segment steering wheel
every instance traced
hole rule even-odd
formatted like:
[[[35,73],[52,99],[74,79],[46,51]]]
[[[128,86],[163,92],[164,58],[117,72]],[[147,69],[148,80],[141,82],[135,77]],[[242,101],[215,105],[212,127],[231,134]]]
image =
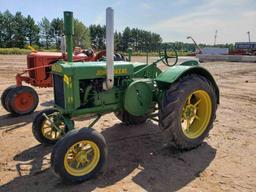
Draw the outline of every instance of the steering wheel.
[[[159,57],[162,58],[162,62],[166,65],[169,66],[173,66],[177,64],[178,60],[178,55],[176,49],[173,47],[172,47],[168,50],[172,50],[174,52],[174,56],[169,56],[167,52],[167,48],[165,47],[159,50]],[[175,60],[173,64],[169,64],[168,58],[169,60],[170,58],[174,58]]]

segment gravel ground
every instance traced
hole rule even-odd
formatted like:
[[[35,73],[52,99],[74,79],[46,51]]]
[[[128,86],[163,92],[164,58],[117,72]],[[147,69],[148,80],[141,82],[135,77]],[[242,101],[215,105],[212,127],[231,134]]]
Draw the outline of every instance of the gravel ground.
[[[26,116],[18,117],[11,116],[0,106],[0,191],[120,191],[164,191],[256,191],[256,98],[256,63],[243,63],[215,62],[201,64],[213,74],[220,88],[221,103],[218,108],[216,121],[209,136],[202,145],[195,149],[187,152],[181,152],[174,149],[166,149],[162,147],[162,137],[158,127],[155,123],[148,121],[144,125],[128,127],[124,125],[112,114],[106,114],[94,127],[103,134],[107,141],[109,148],[109,158],[106,172],[95,179],[76,185],[65,185],[56,178],[50,168],[50,159],[51,147],[42,146],[33,138],[31,130],[31,122],[39,111],[51,106],[52,88],[36,88],[40,98],[40,104],[35,113]],[[26,56],[4,56],[0,55],[0,94],[5,88],[14,83],[15,74],[26,66]],[[88,121],[76,123],[78,127],[85,127]],[[135,57],[135,61],[141,61],[145,58]]]

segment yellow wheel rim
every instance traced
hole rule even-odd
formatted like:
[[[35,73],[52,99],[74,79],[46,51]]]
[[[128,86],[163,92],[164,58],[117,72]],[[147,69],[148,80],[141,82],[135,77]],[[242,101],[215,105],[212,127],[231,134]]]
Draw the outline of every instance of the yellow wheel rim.
[[[190,138],[191,139],[195,139],[201,136],[207,128],[208,125],[211,117],[212,111],[212,104],[211,99],[209,95],[206,91],[202,90],[197,90],[188,96],[182,110],[181,121],[182,130],[186,137]]]
[[[51,124],[52,123],[48,121],[50,120],[44,119],[41,125],[41,131],[43,136],[47,139],[53,141],[58,140],[62,135],[62,133],[56,130]],[[57,122],[59,123],[54,122],[54,115],[50,115],[52,116],[48,116],[48,117],[52,122],[56,123],[56,127],[57,125],[60,129],[65,130],[65,126],[64,122]]]
[[[89,173],[93,170],[94,170],[97,165],[99,162],[100,156],[100,152],[99,148],[95,142],[88,140],[84,140],[76,143],[69,148],[64,158],[64,166],[67,172],[70,174],[74,176],[83,176]]]

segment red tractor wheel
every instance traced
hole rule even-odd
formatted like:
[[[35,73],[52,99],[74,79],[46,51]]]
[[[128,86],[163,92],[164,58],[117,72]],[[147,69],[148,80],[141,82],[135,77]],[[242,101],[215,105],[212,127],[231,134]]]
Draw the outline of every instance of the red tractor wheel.
[[[7,107],[6,104],[6,98],[8,94],[12,89],[16,88],[16,85],[12,85],[12,86],[7,87],[3,92],[1,96],[1,104],[5,110],[7,110],[9,112]]]
[[[35,90],[33,88],[26,86],[18,86],[20,87],[16,87],[10,90],[6,97],[6,99],[5,103],[8,111],[13,114],[18,115],[23,115],[28,114],[34,111],[38,104],[39,99],[37,94]]]

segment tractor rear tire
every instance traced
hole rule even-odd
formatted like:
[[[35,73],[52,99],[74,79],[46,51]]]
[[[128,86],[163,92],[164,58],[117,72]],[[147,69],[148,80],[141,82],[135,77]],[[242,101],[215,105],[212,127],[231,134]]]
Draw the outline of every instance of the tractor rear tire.
[[[7,87],[3,92],[1,96],[1,103],[4,109],[9,112],[6,104],[6,98],[9,92],[13,89],[17,87],[16,85],[12,85],[12,86]]]
[[[53,122],[54,120],[54,114],[57,115],[59,115],[56,113],[59,113],[57,109],[52,108],[50,109],[46,109],[40,112],[35,118],[32,124],[32,132],[36,140],[42,144],[47,145],[52,145],[56,143],[63,135],[54,129],[51,125],[47,120],[43,114],[47,115]],[[66,125],[64,123],[62,121],[60,125],[57,125],[64,130],[64,133],[68,132],[67,131]]]
[[[106,164],[107,156],[107,147],[106,142],[104,138],[101,134],[90,128],[74,129],[68,133],[62,138],[57,142],[53,149],[51,157],[51,166],[55,174],[65,183],[80,183],[95,177],[103,172]]]
[[[140,116],[135,116],[131,114],[126,111],[117,111],[119,112],[115,112],[115,116],[121,121],[127,125],[134,125],[141,124],[145,123],[148,117],[146,115]]]
[[[33,88],[26,86],[18,86],[16,87],[15,87],[9,91],[6,97],[5,103],[8,111],[13,114],[16,115],[24,115],[32,113],[36,108],[38,104],[39,100],[38,96],[36,92]]]
[[[162,132],[168,144],[175,142],[174,143],[177,148],[186,150],[194,148],[200,145],[208,134],[210,130],[213,126],[213,123],[216,117],[217,99],[215,91],[212,85],[209,80],[204,77],[200,75],[194,74],[190,74],[192,75],[187,75],[179,79],[176,83],[172,84],[165,94],[164,98],[160,104],[159,119],[159,125]]]

